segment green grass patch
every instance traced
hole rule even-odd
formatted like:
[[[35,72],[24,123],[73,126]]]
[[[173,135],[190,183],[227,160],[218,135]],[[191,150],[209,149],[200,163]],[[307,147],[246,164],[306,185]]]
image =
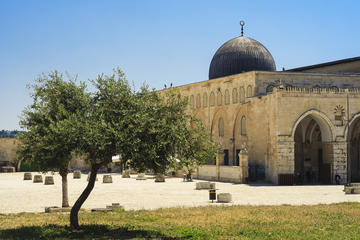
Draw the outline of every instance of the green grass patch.
[[[173,208],[150,211],[122,211],[98,213],[83,212],[79,213],[80,230],[74,231],[69,228],[69,214],[22,213],[18,214],[0,215],[0,239],[360,239],[360,203],[341,203],[337,204],[308,206],[240,206],[218,207]]]

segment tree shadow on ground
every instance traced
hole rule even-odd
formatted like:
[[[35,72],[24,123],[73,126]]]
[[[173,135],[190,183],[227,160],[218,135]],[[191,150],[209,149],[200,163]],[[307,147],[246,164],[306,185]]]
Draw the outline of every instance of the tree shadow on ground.
[[[192,236],[189,235],[181,237],[175,237],[167,236],[157,231],[151,230],[136,230],[130,229],[126,226],[119,227],[104,225],[84,225],[78,230],[71,230],[68,226],[54,225],[47,225],[45,226],[35,226],[15,228],[13,229],[0,230],[0,239],[23,239],[27,240],[34,239],[125,239],[123,240],[132,239],[166,239],[170,240],[181,239],[192,239]]]

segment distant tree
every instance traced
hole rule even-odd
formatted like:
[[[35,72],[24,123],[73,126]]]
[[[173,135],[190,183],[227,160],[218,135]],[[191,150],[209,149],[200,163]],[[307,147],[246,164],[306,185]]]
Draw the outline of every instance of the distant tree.
[[[0,133],[0,138],[15,138],[19,132],[20,134],[21,132],[17,130],[11,130],[13,131],[7,130],[1,130]]]
[[[211,134],[209,130],[204,127],[201,121],[193,117],[190,119],[190,123],[188,127],[182,129],[183,139],[183,143],[178,145],[176,157],[181,161],[178,164],[179,166],[187,168],[190,178],[195,169],[200,166],[210,161],[215,158],[218,147],[211,139]]]
[[[127,159],[131,159],[131,166],[142,171],[146,169],[151,169],[156,174],[164,174],[169,166],[173,166],[176,153],[180,145],[187,142],[184,139],[184,131],[187,127],[189,116],[185,113],[186,101],[182,100],[180,95],[174,91],[170,91],[166,94],[162,95],[154,91],[150,92],[143,88],[141,93],[138,94],[137,114],[132,119],[132,125],[136,126],[128,137],[131,141],[128,143],[131,144],[123,154]]]
[[[58,170],[62,178],[62,207],[69,207],[68,196],[67,176],[72,155],[78,146],[81,139],[79,133],[80,119],[84,116],[89,105],[89,97],[85,90],[86,86],[82,83],[78,86],[74,80],[65,81],[60,73],[53,71],[47,75],[43,74],[37,79],[35,84],[30,86],[33,91],[31,95],[33,103],[23,111],[22,118],[20,122],[20,126],[27,131],[19,135],[20,145],[18,152],[21,161],[30,163],[35,168],[40,171]]]

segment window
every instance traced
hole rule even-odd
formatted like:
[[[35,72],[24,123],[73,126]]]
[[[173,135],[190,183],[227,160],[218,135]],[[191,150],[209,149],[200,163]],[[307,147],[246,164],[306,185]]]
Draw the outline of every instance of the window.
[[[190,108],[193,109],[194,107],[194,97],[192,94],[190,97]]]
[[[222,104],[222,95],[221,91],[218,91],[217,96],[217,106],[221,106]]]
[[[218,121],[218,135],[220,136],[224,136],[224,121],[222,117],[220,117]]]
[[[197,94],[196,101],[196,108],[200,108],[201,106],[201,99],[200,94]]]
[[[188,96],[184,96],[184,101],[188,102],[187,103],[186,109],[187,108],[189,107],[189,97]]]
[[[203,96],[203,106],[205,109],[208,105],[208,98],[207,93],[204,93]]]
[[[247,88],[247,97],[252,97],[252,87],[250,84]]]
[[[231,104],[230,103],[230,96],[229,91],[227,88],[225,91],[225,105]]]
[[[242,136],[246,136],[246,117],[244,116],[242,116],[240,126],[241,124],[241,127],[240,132]]]
[[[244,87],[240,87],[240,102],[243,103],[245,102],[245,92]]]
[[[232,103],[235,104],[238,102],[238,92],[236,88],[233,88],[232,93]]]
[[[215,95],[213,91],[212,91],[210,95],[210,105],[212,108],[215,104]]]

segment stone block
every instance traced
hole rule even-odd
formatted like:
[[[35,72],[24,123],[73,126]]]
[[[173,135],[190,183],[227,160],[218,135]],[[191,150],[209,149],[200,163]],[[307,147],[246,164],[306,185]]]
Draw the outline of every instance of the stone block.
[[[78,170],[77,170],[73,172],[73,178],[76,179],[80,179],[81,177],[81,172]]]
[[[45,176],[45,180],[44,185],[54,185],[54,180],[53,176]]]
[[[118,209],[125,209],[118,203],[112,203],[112,205],[107,205],[106,208],[109,209],[113,210]]]
[[[45,209],[45,213],[56,213],[69,212],[71,211],[71,207],[65,207],[63,208],[55,206],[51,206],[53,207],[46,207]]]
[[[113,209],[103,208],[94,208],[90,210],[92,211],[90,212],[111,212],[112,210]]]
[[[32,173],[28,172],[25,172],[24,175],[24,180],[32,180]]]
[[[206,189],[215,189],[211,187],[215,187],[215,183],[207,182],[197,182],[196,184],[196,188],[197,190]]]
[[[355,194],[360,194],[360,187],[354,187],[352,193]]]
[[[7,166],[3,166],[2,168],[1,166],[1,171],[5,173],[8,173],[15,172],[15,167]]]
[[[217,194],[217,202],[222,203],[230,203],[232,201],[232,197],[230,193],[221,193]]]
[[[139,173],[136,179],[137,180],[145,180],[148,178],[145,177],[145,173]]]
[[[103,183],[112,183],[112,176],[110,175],[104,175],[103,178]]]
[[[43,181],[42,175],[35,175],[34,174],[33,183],[42,183]]]
[[[163,174],[157,174],[155,177],[155,182],[165,182],[165,178]]]

